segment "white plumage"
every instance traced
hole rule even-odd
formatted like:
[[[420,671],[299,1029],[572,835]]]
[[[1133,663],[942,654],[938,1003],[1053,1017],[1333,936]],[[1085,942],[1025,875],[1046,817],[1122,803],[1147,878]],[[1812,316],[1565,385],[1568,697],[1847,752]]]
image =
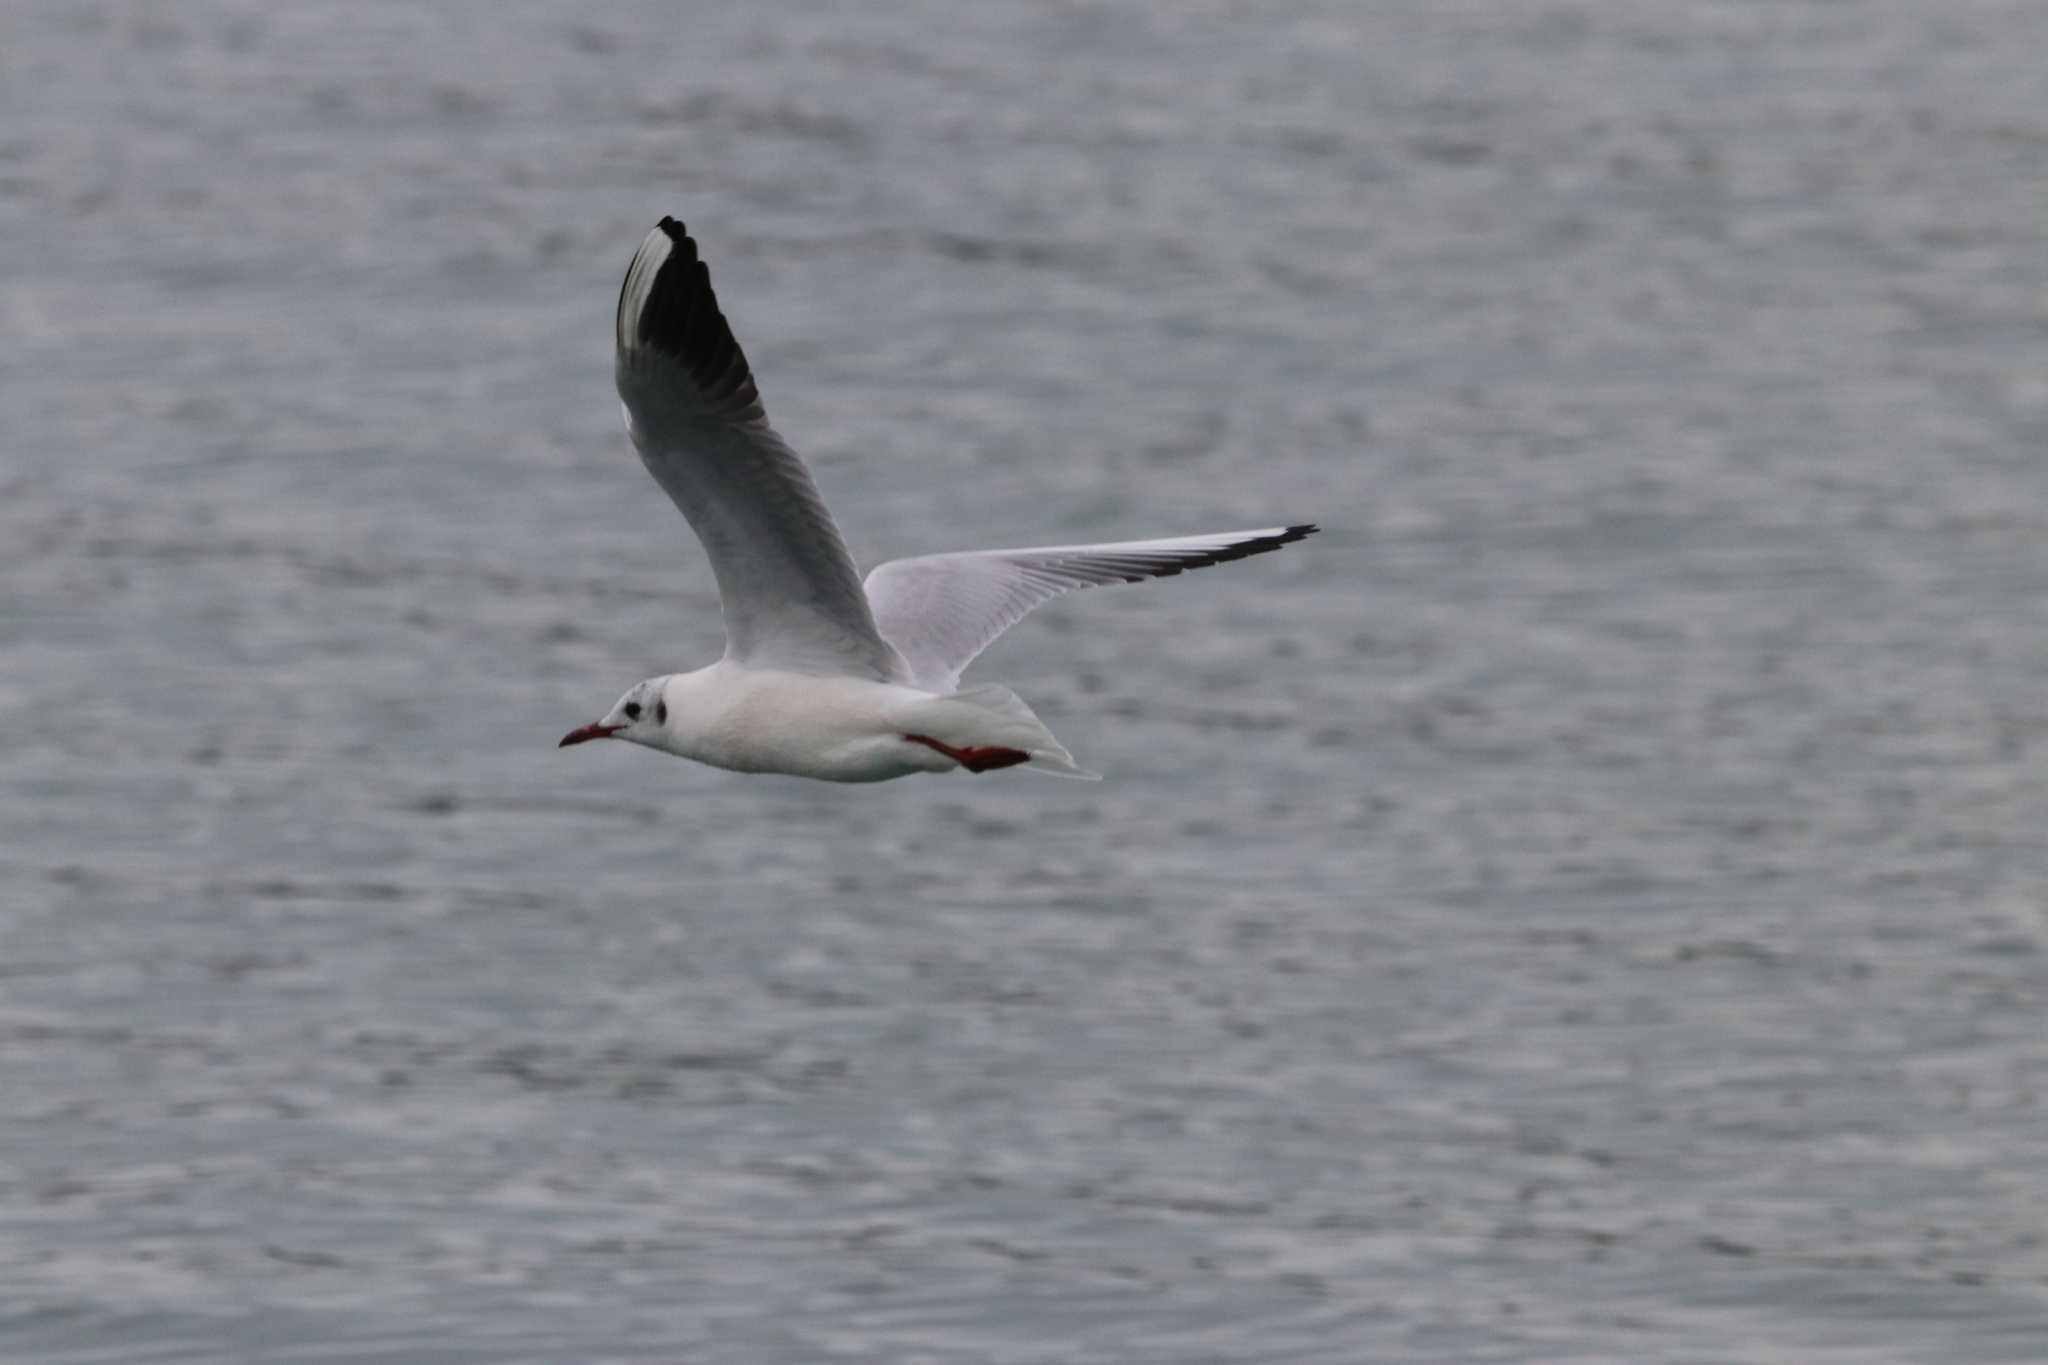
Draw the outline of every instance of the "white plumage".
[[[1077,588],[1160,577],[1277,549],[1316,531],[1304,525],[1120,543],[939,554],[883,563],[863,583],[803,462],[769,424],[750,369],[718,306],[695,243],[680,223],[665,217],[643,242],[623,281],[616,318],[617,380],[631,437],[648,471],[683,513],[704,546],[719,587],[727,638],[726,656],[710,668],[648,680],[629,691],[603,720],[570,733],[564,746],[602,737],[621,738],[737,771],[775,771],[840,781],[880,780],[919,771],[984,771],[1022,764],[1087,777],[1021,700],[999,686],[956,691],[962,670],[1006,629],[1047,600]]]

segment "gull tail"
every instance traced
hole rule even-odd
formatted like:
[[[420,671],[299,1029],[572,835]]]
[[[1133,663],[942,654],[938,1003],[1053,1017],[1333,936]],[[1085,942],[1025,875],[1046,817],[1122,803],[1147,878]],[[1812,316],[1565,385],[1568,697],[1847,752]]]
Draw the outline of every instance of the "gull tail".
[[[1051,775],[1088,780],[1100,780],[1099,774],[1081,768],[1027,705],[1010,690],[998,685],[982,685],[947,696],[918,702],[904,709],[899,719],[907,729],[963,750],[995,748],[1013,750],[1028,755],[1022,765]]]

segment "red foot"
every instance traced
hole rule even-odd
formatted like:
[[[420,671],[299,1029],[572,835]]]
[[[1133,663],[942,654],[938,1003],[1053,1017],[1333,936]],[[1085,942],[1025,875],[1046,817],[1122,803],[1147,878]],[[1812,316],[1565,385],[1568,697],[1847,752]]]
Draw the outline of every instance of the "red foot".
[[[1027,752],[999,746],[957,748],[927,736],[907,733],[905,740],[927,746],[951,758],[972,772],[977,773],[1002,769],[1029,761],[1030,756]]]

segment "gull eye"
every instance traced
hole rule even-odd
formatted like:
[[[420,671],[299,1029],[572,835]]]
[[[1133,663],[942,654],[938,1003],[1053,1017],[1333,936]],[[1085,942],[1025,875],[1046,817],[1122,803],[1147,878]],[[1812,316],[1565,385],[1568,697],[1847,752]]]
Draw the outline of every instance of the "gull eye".
[[[622,708],[623,713],[631,720],[639,720],[641,713],[641,705],[636,702],[628,702]]]
[[[667,709],[665,704],[665,700],[658,700],[656,705],[655,716],[657,723],[665,724],[667,717]]]

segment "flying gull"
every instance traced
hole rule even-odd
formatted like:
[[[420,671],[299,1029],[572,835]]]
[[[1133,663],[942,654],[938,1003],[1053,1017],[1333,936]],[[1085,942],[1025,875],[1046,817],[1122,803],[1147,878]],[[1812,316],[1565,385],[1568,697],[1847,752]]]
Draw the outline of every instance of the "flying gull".
[[[682,224],[666,216],[642,243],[624,278],[616,316],[616,377],[630,435],[645,467],[685,516],[705,548],[719,588],[727,645],[723,658],[706,668],[648,679],[629,690],[602,719],[566,734],[562,747],[602,738],[620,739],[721,768],[855,783],[958,770],[980,773],[1021,765],[1065,776],[1090,777],[1014,692],[996,685],[958,688],[963,669],[1009,627],[1051,598],[1079,588],[1165,577],[1278,549],[1318,530],[1308,524],[1128,542],[935,554],[886,562],[861,579],[804,463],[768,422],[750,367],[721,312],[695,243]]]

